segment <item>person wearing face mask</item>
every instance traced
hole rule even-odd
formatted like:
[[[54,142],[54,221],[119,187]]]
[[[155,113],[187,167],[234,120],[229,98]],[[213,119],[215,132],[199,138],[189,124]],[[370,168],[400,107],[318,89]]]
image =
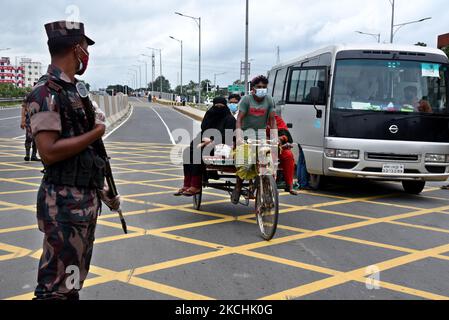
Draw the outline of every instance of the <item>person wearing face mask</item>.
[[[267,77],[261,75],[254,78],[251,82],[252,90],[251,94],[243,97],[239,104],[239,114],[237,118],[236,129],[236,140],[238,146],[243,144],[246,138],[254,140],[258,139],[262,139],[266,137],[266,131],[269,127],[272,135],[271,139],[276,143],[278,139],[277,136],[277,124],[275,118],[276,113],[274,99],[268,95],[268,81]],[[243,179],[237,175],[236,186],[231,197],[231,202],[238,205],[240,197],[243,181]]]
[[[201,157],[206,147],[212,148],[216,144],[228,144],[233,147],[234,141],[229,139],[229,133],[232,138],[236,125],[236,121],[227,105],[226,99],[222,97],[216,97],[213,101],[213,105],[206,113],[201,124],[201,133],[191,142],[190,147],[185,150],[183,155],[184,167],[184,186],[173,195],[190,197],[197,194],[201,191],[203,178],[204,165]],[[221,136],[220,143],[216,142],[214,137],[205,135],[212,132],[211,130],[218,130]]]
[[[238,105],[241,99],[240,95],[236,94],[231,94],[228,99],[228,106],[233,116],[237,119],[238,117],[239,108]]]
[[[89,60],[88,47],[95,43],[84,34],[84,25],[80,23],[57,21],[45,25],[51,62],[47,72],[35,85],[25,101],[30,114],[31,130],[44,166],[44,175],[37,196],[37,219],[39,230],[44,233],[43,249],[38,268],[38,284],[35,290],[35,300],[79,300],[79,292],[88,274],[93,248],[95,228],[102,201],[110,207],[119,208],[120,203],[119,196],[112,199],[107,199],[105,181],[104,162],[92,145],[105,134],[105,114],[88,99],[88,92],[75,75],[83,75],[87,69]],[[70,267],[79,275],[78,281],[72,285]]]

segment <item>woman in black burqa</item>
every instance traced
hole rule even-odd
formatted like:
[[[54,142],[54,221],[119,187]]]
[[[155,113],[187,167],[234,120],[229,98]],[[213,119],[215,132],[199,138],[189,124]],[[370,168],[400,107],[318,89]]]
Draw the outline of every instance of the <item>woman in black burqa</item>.
[[[233,144],[233,141],[225,141],[227,135],[228,137],[230,132],[234,132],[236,128],[236,121],[227,105],[226,99],[222,97],[218,97],[213,100],[213,105],[206,113],[201,125],[201,133],[191,142],[190,147],[185,150],[183,155],[184,163],[184,186],[174,196],[192,196],[197,194],[201,191],[202,185],[202,179],[204,168],[204,164],[202,160],[202,155],[205,148],[207,147],[212,149],[214,142],[214,137],[205,136],[206,131],[213,129],[218,130],[221,134],[221,143],[225,145],[225,142]],[[226,131],[228,132],[226,136]]]

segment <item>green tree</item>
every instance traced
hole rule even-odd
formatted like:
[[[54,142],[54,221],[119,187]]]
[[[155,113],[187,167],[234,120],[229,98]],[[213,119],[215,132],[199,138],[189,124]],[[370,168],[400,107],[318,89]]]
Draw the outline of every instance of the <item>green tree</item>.
[[[31,88],[18,88],[12,84],[7,83],[3,83],[1,84],[0,85],[0,97],[5,98],[24,98],[30,91],[31,93]]]
[[[212,82],[209,80],[208,79],[201,81],[201,85],[202,91],[205,95],[209,90],[210,92],[213,88]]]
[[[125,87],[122,85],[118,85],[118,84],[116,85],[110,85],[106,88],[106,92],[111,95],[112,93],[113,91],[114,93],[114,95],[119,92],[124,93],[126,92]],[[128,92],[132,90],[133,89],[128,88]]]
[[[155,79],[154,83],[150,83],[148,88],[152,88],[152,85],[154,85],[154,91],[158,92],[161,91],[161,77],[162,79],[162,92],[168,93],[172,92],[170,83],[168,79],[167,80],[164,76],[160,76]]]
[[[446,54],[448,57],[449,59],[449,46],[445,48],[443,48],[443,50]]]

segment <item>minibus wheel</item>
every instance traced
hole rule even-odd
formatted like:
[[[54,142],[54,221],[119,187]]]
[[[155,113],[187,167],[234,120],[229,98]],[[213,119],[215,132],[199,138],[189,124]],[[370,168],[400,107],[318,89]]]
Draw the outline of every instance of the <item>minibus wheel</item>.
[[[404,187],[405,192],[412,194],[420,194],[424,189],[426,182],[424,181],[402,181],[403,189]]]
[[[309,180],[309,184],[310,188],[314,190],[318,190],[323,187],[324,183],[324,177],[321,175],[310,174]]]

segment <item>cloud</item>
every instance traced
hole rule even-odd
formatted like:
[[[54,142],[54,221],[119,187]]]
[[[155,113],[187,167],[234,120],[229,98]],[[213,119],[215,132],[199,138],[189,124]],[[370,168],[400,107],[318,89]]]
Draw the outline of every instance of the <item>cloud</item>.
[[[79,19],[85,23],[87,33],[98,43],[90,49],[92,61],[85,78],[95,89],[114,83],[125,83],[131,78],[129,68],[137,63],[138,58],[148,60],[148,78],[151,79],[151,63],[143,54],[152,55],[148,47],[162,48],[163,72],[175,87],[180,69],[180,44],[170,39],[170,35],[184,41],[184,83],[198,78],[198,27],[193,20],[174,15],[175,11],[202,18],[202,77],[213,80],[215,73],[227,72],[216,79],[220,85],[227,85],[240,77],[240,61],[244,59],[245,0],[132,0],[126,1],[60,0],[23,1],[3,0],[3,6],[8,9],[0,21],[0,48],[9,47],[14,49],[2,55],[19,56],[28,56],[48,64],[49,60],[46,45],[46,37],[43,25],[50,21],[66,19],[79,13]],[[282,61],[327,45],[337,43],[364,43],[375,42],[375,38],[355,34],[356,30],[373,33],[381,33],[383,40],[388,40],[391,15],[391,8],[388,0],[361,1],[357,0],[279,0],[250,0],[250,57],[252,61],[252,74],[265,73],[276,61],[276,46],[280,47]],[[435,47],[437,35],[448,32],[449,11],[445,10],[447,0],[397,0],[397,22],[405,22],[431,16],[432,20],[402,28],[396,35],[397,44],[413,44],[420,41]],[[159,73],[159,58],[157,54],[156,77]],[[146,69],[142,63],[142,73]]]

